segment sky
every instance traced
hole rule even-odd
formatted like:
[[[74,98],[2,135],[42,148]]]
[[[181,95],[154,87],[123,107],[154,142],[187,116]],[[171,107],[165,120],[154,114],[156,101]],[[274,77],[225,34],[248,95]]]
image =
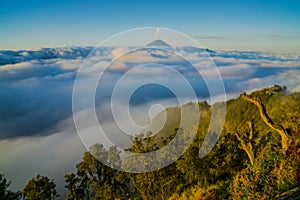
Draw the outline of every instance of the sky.
[[[67,45],[96,45],[112,35],[129,29],[141,27],[163,27],[173,29],[184,33],[196,39],[202,45],[212,49],[241,50],[250,50],[300,53],[300,1],[286,1],[270,0],[220,1],[213,0],[201,1],[139,1],[135,0],[129,1],[104,0],[100,1],[60,0],[46,0],[42,1],[36,0],[1,0],[0,5],[0,49],[32,49],[42,47],[53,47]]]
[[[11,187],[14,191],[22,189],[28,180],[38,174],[45,175],[55,179],[60,193],[65,195],[63,175],[75,171],[76,164],[81,160],[85,147],[75,128],[74,117],[77,116],[82,123],[83,133],[87,135],[98,130],[90,116],[91,109],[87,106],[76,112],[72,109],[72,100],[75,78],[82,63],[89,65],[83,75],[82,80],[87,80],[79,86],[79,100],[84,105],[90,100],[87,91],[94,87],[91,83],[99,73],[104,73],[105,69],[112,60],[117,59],[106,73],[106,78],[98,84],[95,97],[95,109],[104,129],[114,137],[119,133],[110,112],[110,99],[114,81],[122,80],[120,96],[115,103],[121,123],[126,125],[130,124],[125,96],[134,88],[137,80],[146,81],[157,81],[164,80],[185,93],[181,83],[163,67],[147,66],[142,64],[156,62],[168,66],[184,75],[196,92],[198,100],[210,100],[203,79],[194,76],[196,71],[181,60],[163,51],[147,49],[134,50],[126,46],[127,42],[131,44],[136,40],[144,44],[157,37],[171,44],[171,49],[197,67],[203,76],[214,86],[214,81],[221,73],[226,93],[226,99],[235,98],[243,91],[247,93],[276,84],[287,86],[290,92],[300,91],[300,2],[271,0],[219,1],[212,0],[206,1],[125,1],[103,0],[99,1],[59,0],[0,0],[0,170],[12,183]],[[134,119],[147,121],[159,111],[151,114],[152,105],[161,104],[164,108],[177,105],[171,92],[153,86],[141,88],[135,92],[130,111]],[[168,41],[173,33],[170,28],[188,35],[205,47],[216,51],[209,51],[210,58],[205,57],[206,50],[185,46],[177,47]],[[116,40],[112,39],[117,45],[113,47],[98,47],[87,61],[85,60],[95,45],[120,32],[140,27],[163,27],[160,29],[152,28],[152,32],[142,29],[116,36]],[[219,100],[222,94],[217,92],[210,103]],[[133,74],[129,78],[121,79],[128,70]],[[141,64],[141,68],[131,71],[136,64]],[[124,142],[122,137],[114,142]],[[127,52],[126,57],[118,57]],[[129,125],[126,130],[134,130]],[[60,47],[58,48],[40,48],[42,47]],[[174,37],[175,42],[182,43]],[[138,38],[135,34],[143,36]]]

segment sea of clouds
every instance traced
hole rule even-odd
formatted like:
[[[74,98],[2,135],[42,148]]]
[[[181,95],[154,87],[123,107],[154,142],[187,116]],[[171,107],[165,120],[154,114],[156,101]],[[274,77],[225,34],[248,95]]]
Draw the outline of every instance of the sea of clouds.
[[[63,175],[75,170],[75,164],[80,161],[85,148],[77,135],[73,120],[72,105],[72,94],[74,82],[79,68],[85,59],[93,49],[93,47],[76,47],[46,48],[35,50],[22,50],[16,51],[0,50],[0,169],[0,173],[4,173],[8,179],[12,181],[12,189],[21,189],[28,180],[37,174],[46,175],[56,180],[59,190],[63,193]],[[287,86],[289,91],[300,91],[300,55],[259,52],[223,51],[212,51],[191,47],[176,47],[176,56],[166,53],[160,49],[155,50],[141,49],[122,57],[119,56],[132,49],[128,47],[101,47],[94,53],[95,59],[91,58],[84,64],[88,65],[82,76],[88,80],[80,86],[80,97],[84,103],[87,97],[85,92],[91,87],[89,80],[96,78],[99,73],[105,73],[105,77],[99,83],[95,97],[97,115],[107,133],[115,134],[116,127],[110,114],[110,100],[114,86],[111,82],[118,79],[134,65],[146,63],[160,63],[160,66],[145,66],[132,71],[122,84],[122,91],[126,94],[127,90],[138,80],[150,80],[157,83],[163,78],[178,88],[182,87],[167,70],[163,70],[163,65],[169,66],[182,74],[192,85],[199,100],[207,99],[211,103],[218,101],[218,93],[211,99],[204,81],[189,64],[186,60],[198,63],[198,70],[201,76],[213,81],[219,74],[211,68],[211,60],[215,63],[223,78],[227,99],[236,97],[243,91],[248,92],[275,84]],[[143,125],[151,118],[147,112],[153,103],[160,103],[165,107],[177,105],[175,96],[169,89],[153,85],[141,89],[133,95],[130,104],[132,116],[137,122]],[[90,123],[84,107],[74,115],[80,115],[87,133],[93,131],[96,125]],[[121,94],[115,106],[117,106],[121,117],[128,107]],[[122,145],[123,140],[115,136],[115,142]],[[158,108],[153,115],[162,110]],[[190,99],[182,94],[182,98]],[[123,124],[128,124],[125,118]],[[114,58],[118,60],[111,63]],[[205,55],[210,54],[210,59]],[[139,130],[133,130],[134,134]],[[109,64],[110,68],[106,69]]]

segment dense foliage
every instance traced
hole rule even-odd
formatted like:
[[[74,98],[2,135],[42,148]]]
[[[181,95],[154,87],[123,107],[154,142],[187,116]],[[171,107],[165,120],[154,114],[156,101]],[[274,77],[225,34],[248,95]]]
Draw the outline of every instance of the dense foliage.
[[[38,200],[36,199],[51,200],[55,199],[60,196],[57,193],[56,189],[56,185],[54,182],[54,180],[49,180],[49,178],[44,176],[37,175],[36,178],[30,179],[21,193],[23,198],[23,199],[30,200]]]

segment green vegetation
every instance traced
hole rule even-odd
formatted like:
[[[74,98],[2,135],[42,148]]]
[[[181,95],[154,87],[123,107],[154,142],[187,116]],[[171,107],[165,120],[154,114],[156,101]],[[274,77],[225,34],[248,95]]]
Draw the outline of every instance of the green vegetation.
[[[10,182],[8,182],[4,176],[5,175],[0,174],[0,199],[14,200],[19,199],[19,193],[11,192],[13,191],[9,190]]]
[[[30,200],[38,200],[36,199],[51,200],[55,199],[60,196],[58,195],[56,190],[56,186],[53,180],[49,180],[49,178],[44,176],[37,175],[36,178],[30,179],[21,193],[23,198],[23,199]]]
[[[100,143],[91,147],[90,151],[85,153],[82,160],[77,166],[77,172],[65,175],[66,187],[68,191],[66,199],[211,199],[272,199],[300,185],[300,93],[288,93],[285,87],[275,86],[254,92],[250,95],[242,94],[237,98],[226,102],[227,110],[224,127],[217,143],[209,154],[203,158],[199,158],[198,153],[208,129],[212,107],[218,109],[219,103],[210,106],[206,102],[192,103],[188,104],[198,105],[200,112],[200,121],[197,134],[193,142],[186,151],[177,161],[162,169],[156,171],[144,173],[127,173],[115,170],[107,166],[122,167],[127,165],[122,165],[119,152],[116,147],[111,147],[107,150]],[[180,127],[180,107],[166,109],[167,119],[166,124],[160,132],[147,138],[134,137],[132,146],[127,149],[133,152],[149,152],[161,148],[170,142],[178,132],[190,132],[189,127]],[[42,195],[46,194],[53,199],[57,196],[54,183],[47,178],[39,176],[29,182],[21,193],[24,199],[47,199],[43,196],[34,198],[32,196],[39,194]],[[9,199],[4,196],[16,194],[8,190],[9,185],[4,178],[0,176],[1,190],[0,199]],[[175,145],[179,148],[184,147],[184,138],[180,138]],[[106,165],[98,161],[90,152],[100,158],[107,161]],[[141,162],[130,157],[124,162]],[[151,128],[146,131],[146,136],[151,135]],[[43,192],[39,186],[45,185]],[[46,180],[41,182],[41,178]]]

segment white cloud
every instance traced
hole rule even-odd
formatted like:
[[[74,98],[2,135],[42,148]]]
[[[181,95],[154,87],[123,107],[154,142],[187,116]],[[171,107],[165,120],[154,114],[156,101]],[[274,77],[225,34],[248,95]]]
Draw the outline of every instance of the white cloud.
[[[299,67],[300,69],[300,64],[299,62],[300,60],[286,61],[280,61],[274,60],[276,61],[265,61],[260,64],[261,67],[267,67],[271,68],[280,67],[284,68],[285,67]]]
[[[78,68],[90,49],[78,48],[73,50],[67,49],[52,50],[47,54],[48,50],[43,49],[38,52],[20,52],[21,59],[17,59],[7,52],[1,53],[4,61],[0,67],[0,128],[2,139],[0,143],[0,152],[1,171],[12,181],[13,187],[19,189],[24,185],[25,181],[39,173],[55,178],[61,183],[63,174],[74,170],[75,163],[79,161],[84,149],[75,133],[72,120],[72,86]],[[224,79],[225,86],[229,96],[234,97],[242,91],[249,91],[276,84],[285,85],[292,91],[300,91],[300,57],[277,54],[268,54],[256,52],[227,52],[223,51],[210,53]],[[145,49],[128,54],[112,64],[102,82],[96,101],[98,105],[99,119],[103,120],[106,131],[113,132],[115,126],[106,114],[109,110],[108,102],[111,89],[114,85],[111,81],[133,66],[150,62],[159,62],[181,72],[188,78],[193,77],[194,71],[184,65],[180,56],[192,60],[203,75],[214,78],[218,75],[217,71],[212,69],[210,58],[206,57],[202,50],[192,49],[179,49],[179,57],[173,56],[161,50],[149,50]],[[89,60],[84,61],[87,66],[84,72],[88,75],[99,76],[111,61],[131,49],[124,47],[119,48],[99,48]],[[124,94],[128,93],[128,89],[138,80],[148,80],[158,81],[163,78],[185,92],[178,81],[159,67],[145,67],[134,70],[133,76],[129,77],[128,81],[122,84]],[[138,101],[145,107],[135,107],[132,113],[136,119],[142,121],[148,117],[148,110],[143,109],[152,103],[160,103],[162,99],[143,99]],[[79,86],[82,104],[86,103],[86,91],[92,87],[91,83],[94,79],[88,77],[85,83]],[[91,125],[86,110],[82,110],[81,117],[87,127],[84,132],[88,133],[95,130],[95,125]],[[120,98],[118,108],[122,118],[125,112],[124,98]],[[203,81],[198,80],[193,84],[202,93]],[[27,136],[26,138],[8,139],[17,136]],[[218,101],[219,97],[217,93],[212,102]],[[122,124],[129,123],[125,116]],[[170,103],[165,106],[174,105]]]
[[[33,67],[33,64],[30,62],[22,62],[14,64],[9,64],[1,66],[0,67],[0,74],[3,71],[9,71],[11,73],[16,71],[14,70],[17,70],[29,68]]]
[[[235,65],[234,65],[218,67],[220,73],[222,77],[222,78],[229,79],[234,79],[250,77],[251,75],[255,73],[255,67],[247,64],[237,64]],[[219,77],[219,74],[217,70],[209,69],[204,69],[202,70],[200,69],[201,76],[202,75],[206,77]]]
[[[1,173],[5,173],[6,178],[12,182],[11,189],[16,190],[20,190],[24,187],[28,180],[34,177],[38,174],[44,175],[50,178],[54,178],[60,193],[65,193],[63,176],[67,173],[74,172],[76,164],[80,161],[84,151],[85,151],[78,137],[75,133],[59,132],[46,137],[36,137],[1,140],[0,143],[0,152],[1,169]]]
[[[299,85],[300,75],[300,70],[290,70],[292,71],[288,71],[273,75],[266,76],[258,78],[259,77],[248,79],[239,84],[242,86],[244,90],[249,91],[259,90],[259,89],[272,86],[275,84],[288,86],[286,87],[289,89],[287,90],[297,92],[295,91],[300,91]]]
[[[82,62],[82,59],[80,58],[76,58],[78,59],[66,59],[58,60],[55,64],[59,66],[60,66],[60,68],[67,70],[71,70],[78,69],[80,66]]]
[[[237,65],[233,65],[224,67],[219,67],[219,69],[223,78],[244,78],[249,77],[255,73],[255,67],[247,64],[235,64]]]
[[[119,47],[115,49],[114,49],[111,54],[112,56],[113,61],[115,59],[116,59],[124,54],[128,53],[130,50],[128,47]]]

